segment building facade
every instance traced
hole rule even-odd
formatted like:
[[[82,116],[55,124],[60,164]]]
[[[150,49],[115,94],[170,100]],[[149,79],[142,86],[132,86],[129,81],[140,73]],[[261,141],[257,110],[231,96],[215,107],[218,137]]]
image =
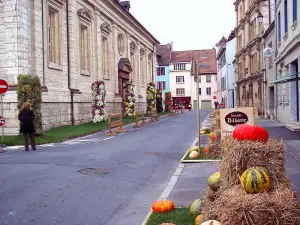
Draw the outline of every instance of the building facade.
[[[236,0],[234,3],[236,14],[236,26],[235,30],[237,42],[235,59],[234,62],[235,66],[236,94],[236,103],[238,107],[254,107],[254,115],[259,116],[263,115],[263,94],[262,90],[263,86],[263,75],[261,71],[261,33],[267,28],[268,24],[263,24],[259,25],[256,18],[261,14],[267,18],[270,13],[265,5],[267,1],[259,0]]]
[[[275,49],[276,47],[275,61],[276,67],[275,71],[276,75],[276,79],[271,83],[275,84],[275,118],[289,126],[298,125],[299,130],[300,114],[300,77],[299,73],[300,69],[300,23],[299,25],[300,17],[300,0],[282,0],[280,1],[276,1],[276,13],[275,24],[276,42]]]
[[[235,93],[234,88],[235,78],[233,62],[235,56],[236,50],[236,46],[235,33],[236,32],[232,31],[227,39],[223,37],[220,42],[216,46],[220,47],[217,53],[218,76],[218,102],[222,104],[227,108],[235,108]]]
[[[191,102],[193,109],[197,109],[197,99],[199,94],[200,102],[200,108],[204,108],[211,109],[213,106],[213,96],[217,94],[217,79],[216,56],[216,49],[209,49],[207,50],[183,51],[176,51],[172,52],[172,56],[170,66],[170,88],[173,98],[173,102],[178,105],[184,104],[186,109]],[[191,66],[192,58],[196,59],[198,63],[198,67],[199,87],[197,87],[194,77],[195,76],[191,76]]]
[[[272,83],[276,78],[275,66],[274,57],[276,46],[275,23],[275,9],[274,4],[275,6],[275,0],[270,0],[270,5],[267,6],[268,10],[271,12],[268,17],[263,17],[263,20],[260,22],[268,25],[267,29],[263,32],[262,36],[262,40],[261,57],[262,58],[261,63],[262,72],[264,77],[263,81],[263,99],[264,117],[270,119],[275,119],[275,109],[274,111],[275,103],[275,90],[274,83]],[[267,55],[265,53],[266,48],[270,50],[271,54]]]
[[[163,102],[165,99],[165,93],[170,91],[169,75],[170,71],[169,66],[171,59],[171,57],[173,46],[172,42],[171,44],[161,45],[157,46],[157,69],[156,84],[157,88],[162,90],[163,96]],[[165,109],[165,104],[163,104],[163,108]]]
[[[37,1],[25,0],[21,2],[2,1],[0,9],[0,77],[9,83],[9,91],[4,97],[4,116],[7,120],[5,134],[17,134],[19,125],[17,118],[17,96],[16,91],[18,74],[36,74],[40,77],[43,87],[42,102],[43,129],[49,129],[57,126],[87,122],[92,118],[91,100],[91,86],[94,81],[104,80],[107,92],[106,101],[106,113],[114,113],[122,110],[122,82],[131,79],[135,85],[135,93],[138,108],[146,108],[146,88],[148,82],[155,81],[156,73],[156,47],[159,43],[129,12],[130,6],[129,2],[120,2],[116,0],[98,1],[70,0],[53,0]]]

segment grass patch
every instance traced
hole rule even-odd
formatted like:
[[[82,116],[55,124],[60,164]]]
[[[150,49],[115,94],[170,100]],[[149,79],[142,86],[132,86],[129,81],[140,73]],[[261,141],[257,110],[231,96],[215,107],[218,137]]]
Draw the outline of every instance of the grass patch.
[[[193,159],[189,158],[190,153],[186,154],[183,160],[201,160],[206,159],[205,154],[203,152],[204,147],[202,147],[200,148],[200,152],[198,156],[198,157]]]
[[[173,223],[177,225],[194,225],[195,217],[197,217],[192,214],[191,214],[188,208],[176,208],[176,209],[170,212],[166,213],[160,213],[152,212],[152,213],[147,224],[148,225],[157,225],[161,223]]]
[[[54,128],[50,130],[46,131],[41,135],[40,136],[36,136],[36,144],[40,145],[41,144],[53,143],[62,142],[70,139],[87,135],[95,133],[103,130],[108,129],[108,121],[100,123],[95,123],[91,122],[83,124],[75,125],[71,125]],[[24,143],[23,136],[21,135],[17,135],[13,136],[4,136],[4,140],[3,144],[8,145],[6,146],[23,145]],[[126,125],[135,122],[135,117],[131,117],[125,116],[127,117],[123,117],[123,123]],[[160,116],[168,113],[162,112],[164,113],[159,113]],[[0,142],[1,144],[1,140],[0,138]]]

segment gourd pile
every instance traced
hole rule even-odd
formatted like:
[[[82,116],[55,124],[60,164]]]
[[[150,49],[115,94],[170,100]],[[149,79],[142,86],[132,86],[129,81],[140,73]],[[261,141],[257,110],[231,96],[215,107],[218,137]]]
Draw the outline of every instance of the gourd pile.
[[[219,110],[214,110],[216,111],[212,114],[216,116],[216,120],[212,122],[211,131],[208,139],[208,143],[203,152],[204,152],[206,158],[209,159],[221,159],[221,136]]]
[[[244,124],[238,127],[234,130],[232,137],[227,137],[222,140],[220,171],[212,176],[208,179],[208,188],[204,197],[201,201],[201,217],[203,221],[208,220],[220,221],[214,224],[231,225],[285,225],[300,224],[300,207],[297,203],[295,192],[290,189],[290,184],[285,171],[285,157],[286,149],[283,142],[274,139],[270,139],[267,131],[263,128],[257,126]]]

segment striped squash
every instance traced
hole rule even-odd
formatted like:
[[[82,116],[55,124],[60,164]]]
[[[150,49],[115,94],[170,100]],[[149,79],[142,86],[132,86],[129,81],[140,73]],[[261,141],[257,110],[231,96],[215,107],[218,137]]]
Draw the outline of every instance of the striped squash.
[[[270,179],[268,173],[265,168],[259,167],[252,167],[254,168],[250,168],[245,171],[240,178],[241,183],[246,192],[251,194],[256,193],[263,191],[269,192],[270,190]]]
[[[201,213],[202,209],[202,203],[201,199],[197,199],[191,204],[190,208],[190,212],[195,215],[199,215]]]

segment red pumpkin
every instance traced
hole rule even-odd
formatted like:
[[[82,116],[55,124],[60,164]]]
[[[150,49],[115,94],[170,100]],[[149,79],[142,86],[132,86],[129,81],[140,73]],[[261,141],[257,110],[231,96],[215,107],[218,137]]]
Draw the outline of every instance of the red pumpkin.
[[[208,146],[207,146],[203,149],[203,153],[206,153],[208,150]]]
[[[157,201],[153,203],[152,208],[152,209],[154,212],[163,213],[168,212],[174,210],[175,207],[173,201],[169,200],[157,200]]]
[[[211,140],[214,141],[215,140],[215,136],[213,132],[211,132],[210,135]]]
[[[269,136],[268,132],[263,128],[255,125],[244,124],[235,128],[235,129],[233,132],[233,137],[238,140],[240,141],[244,140],[255,141],[262,141],[264,142],[268,140]]]

